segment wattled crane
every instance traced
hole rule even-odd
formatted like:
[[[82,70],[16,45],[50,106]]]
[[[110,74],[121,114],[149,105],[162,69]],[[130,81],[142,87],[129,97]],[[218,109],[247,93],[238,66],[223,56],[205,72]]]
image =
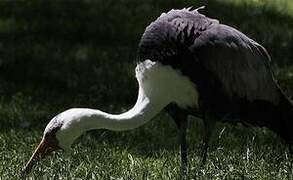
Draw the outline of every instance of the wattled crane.
[[[270,65],[270,57],[264,47],[232,27],[222,24],[218,20],[209,18],[195,10],[185,8],[180,10],[174,10],[164,13],[148,26],[142,36],[139,44],[137,57],[138,63],[135,69],[136,77],[139,85],[137,103],[128,111],[121,114],[110,114],[96,109],[76,108],[70,109],[59,114],[50,121],[45,129],[43,137],[31,158],[22,172],[28,172],[32,168],[36,161],[53,151],[59,149],[69,149],[72,144],[83,132],[93,129],[107,129],[117,131],[128,130],[142,126],[162,110],[166,110],[174,119],[180,130],[181,162],[184,170],[187,164],[186,124],[188,115],[196,116],[203,119],[204,127],[203,163],[206,158],[208,142],[216,121],[237,122],[269,128],[291,145],[293,141],[293,108],[289,100],[284,94],[272,76]]]

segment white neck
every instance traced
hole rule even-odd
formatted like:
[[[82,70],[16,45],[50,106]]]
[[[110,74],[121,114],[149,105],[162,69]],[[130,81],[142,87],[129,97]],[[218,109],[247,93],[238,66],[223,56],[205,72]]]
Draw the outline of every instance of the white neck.
[[[128,130],[136,128],[143,125],[150,120],[164,108],[169,102],[167,101],[162,101],[162,99],[157,99],[154,97],[148,97],[141,86],[139,87],[138,98],[136,104],[132,108],[126,112],[121,114],[111,114],[107,113],[97,110],[92,110],[92,116],[83,122],[87,129],[86,130],[92,129],[103,128],[111,130],[117,130],[119,131],[124,130]]]
[[[137,65],[136,70],[136,76],[139,86],[138,98],[136,104],[128,111],[124,113],[115,115],[92,109],[80,108],[76,108],[65,111],[54,118],[47,126],[45,132],[49,132],[52,127],[56,126],[55,119],[59,122],[62,121],[61,131],[57,131],[56,137],[63,140],[64,144],[71,144],[73,139],[77,138],[82,132],[93,129],[101,129],[101,128],[113,130],[127,130],[139,127],[149,121],[167,105],[172,102],[176,103],[180,108],[192,107],[197,106],[197,93],[195,85],[185,76],[180,73],[169,66],[165,66],[158,63],[147,60]]]
[[[137,65],[136,70],[136,77],[138,81],[139,87],[138,98],[136,103],[133,108],[126,112],[118,115],[114,115],[106,113],[100,111],[96,111],[96,118],[89,118],[90,125],[86,127],[91,129],[100,128],[104,128],[112,130],[127,130],[131,129],[136,128],[144,124],[150,120],[157,114],[166,106],[170,103],[173,102],[182,108],[185,108],[189,106],[195,106],[197,103],[197,98],[198,96],[195,85],[186,77],[176,70],[175,70],[169,66],[165,66],[158,63],[147,60]]]

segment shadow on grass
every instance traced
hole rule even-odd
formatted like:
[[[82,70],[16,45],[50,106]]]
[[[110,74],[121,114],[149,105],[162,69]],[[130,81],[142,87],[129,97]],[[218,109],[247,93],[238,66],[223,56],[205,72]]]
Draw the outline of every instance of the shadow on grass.
[[[288,14],[282,13],[279,9],[268,6],[255,6],[251,4],[236,5],[223,1],[196,1],[190,0],[182,1],[178,0],[170,1],[150,1],[139,3],[130,0],[126,1],[117,1],[111,0],[106,3],[98,2],[81,1],[74,3],[66,3],[66,0],[58,2],[41,3],[37,1],[27,4],[10,1],[2,2],[0,7],[1,13],[0,22],[0,37],[6,37],[1,40],[0,52],[1,62],[0,81],[5,87],[1,88],[2,94],[14,94],[23,90],[27,95],[44,94],[36,91],[54,91],[58,93],[77,93],[90,94],[96,97],[103,96],[105,101],[113,101],[108,104],[113,104],[118,97],[121,101],[129,103],[135,99],[135,84],[133,76],[134,71],[128,67],[134,68],[135,52],[141,35],[147,25],[162,13],[174,8],[180,8],[192,6],[197,7],[205,5],[207,9],[200,11],[208,16],[218,19],[223,23],[233,26],[264,45],[272,56],[273,63],[281,66],[292,65],[293,53],[291,53],[293,48],[293,18]],[[119,89],[134,89],[131,91],[123,91]]]

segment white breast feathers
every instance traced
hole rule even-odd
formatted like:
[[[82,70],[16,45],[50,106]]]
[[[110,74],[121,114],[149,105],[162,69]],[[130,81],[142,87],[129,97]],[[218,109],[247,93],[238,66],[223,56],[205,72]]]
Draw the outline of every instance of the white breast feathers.
[[[196,85],[192,82],[190,80],[187,76],[183,75],[179,70],[174,69],[170,66],[166,65],[163,65],[159,62],[155,62],[150,60],[146,60],[138,64],[136,68],[136,77],[139,83],[139,86],[143,89],[146,96],[151,100],[159,101],[167,103],[171,103],[172,102],[176,103],[179,107],[184,108],[195,106],[198,106],[198,93],[196,89]]]

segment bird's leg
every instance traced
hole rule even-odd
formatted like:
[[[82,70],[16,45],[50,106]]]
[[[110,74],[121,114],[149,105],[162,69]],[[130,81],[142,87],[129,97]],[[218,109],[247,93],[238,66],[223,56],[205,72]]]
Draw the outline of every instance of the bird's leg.
[[[288,164],[286,163],[288,168],[291,172],[292,174],[293,172],[293,146],[292,148],[293,145],[291,144],[287,144],[288,148],[288,153],[289,151],[288,155],[286,152],[286,159],[288,160]]]
[[[180,144],[181,160],[181,172],[183,175],[187,174],[187,165],[188,167],[187,162],[188,162],[187,157],[187,143],[186,138],[187,122],[187,117],[183,119],[182,119],[180,127]]]
[[[293,155],[293,145],[289,144],[288,147],[290,155]]]
[[[202,159],[201,163],[201,167],[203,167],[205,165],[207,157],[208,147],[209,141],[211,136],[216,123],[216,122],[213,116],[208,113],[205,113],[204,116],[203,120],[204,122],[204,128],[203,139],[203,143],[201,155]]]
[[[181,165],[181,179],[185,179],[185,178],[187,175],[188,164],[187,155],[187,143],[186,138],[187,122],[187,118],[188,114],[183,110],[179,108],[176,105],[172,104],[171,104],[166,107],[166,109],[167,111],[174,120],[176,124],[179,129],[180,137],[180,147]]]

